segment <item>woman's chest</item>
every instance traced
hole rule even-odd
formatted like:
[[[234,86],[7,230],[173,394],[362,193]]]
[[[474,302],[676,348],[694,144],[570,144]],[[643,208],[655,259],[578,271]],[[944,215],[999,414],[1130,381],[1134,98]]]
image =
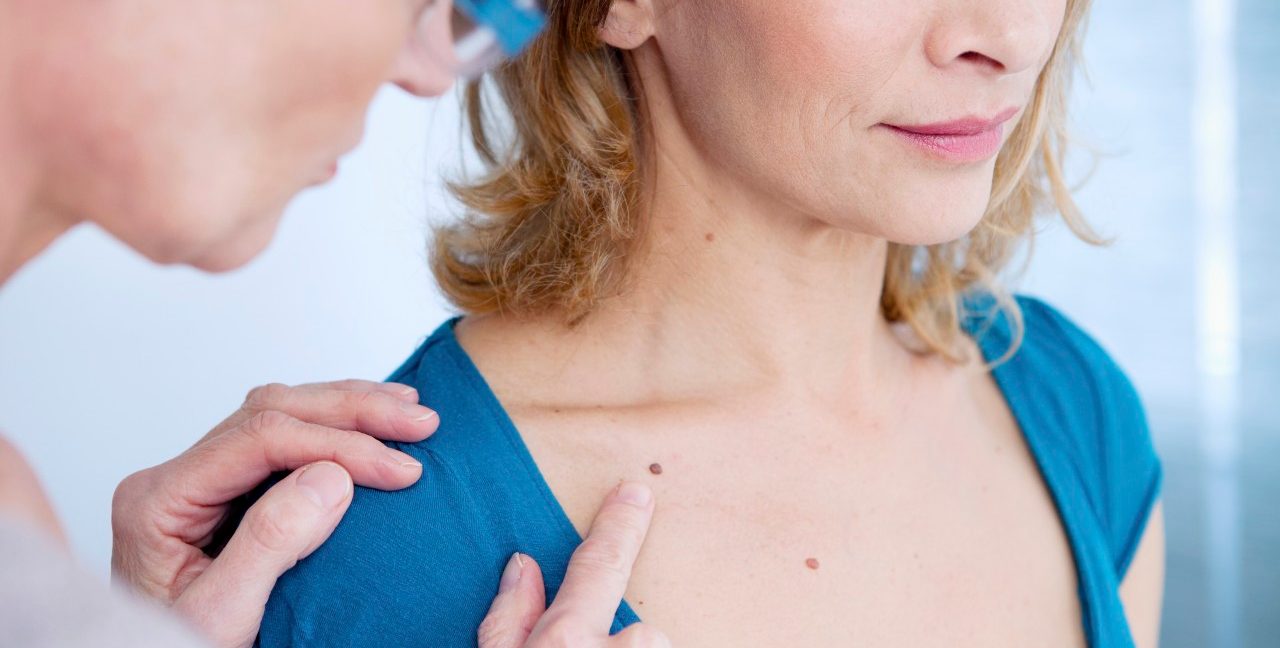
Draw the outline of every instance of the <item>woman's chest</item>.
[[[763,419],[727,437],[721,424],[702,430],[698,422],[657,432],[629,428],[624,419],[611,434],[565,433],[578,427],[572,420],[553,427],[525,423],[525,442],[578,532],[585,532],[604,493],[621,479],[644,480],[655,489],[657,512],[626,596],[640,618],[664,630],[677,645],[921,646],[1083,645],[1073,560],[1054,506],[1016,428],[994,432],[929,416],[930,429],[842,430],[822,422]],[[583,429],[600,429],[600,421],[585,422]]]

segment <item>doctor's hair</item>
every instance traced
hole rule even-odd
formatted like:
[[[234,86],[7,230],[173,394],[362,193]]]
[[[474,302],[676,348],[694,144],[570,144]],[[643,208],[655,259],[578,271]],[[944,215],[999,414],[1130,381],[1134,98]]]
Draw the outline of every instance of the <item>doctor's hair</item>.
[[[639,100],[643,90],[624,53],[602,42],[599,35],[613,0],[549,0],[549,29],[522,55],[496,70],[489,81],[471,82],[464,90],[464,108],[472,144],[485,166],[482,175],[449,185],[467,212],[461,220],[435,228],[431,267],[445,295],[466,314],[560,315],[571,325],[588,316],[602,301],[626,289],[627,268],[645,231],[641,183],[645,128]],[[1022,319],[1017,305],[998,277],[1024,243],[1030,248],[1037,216],[1058,214],[1078,237],[1092,244],[1102,243],[1074,202],[1062,171],[1068,142],[1066,127],[1067,96],[1079,57],[1081,33],[1090,0],[1068,0],[1063,26],[1024,114],[997,156],[990,202],[980,223],[961,239],[928,247],[890,243],[881,300],[882,313],[888,321],[907,323],[928,351],[958,362],[966,360],[961,342],[967,294],[989,293],[1012,326],[1015,340],[1004,357],[1012,356],[1022,339]]]

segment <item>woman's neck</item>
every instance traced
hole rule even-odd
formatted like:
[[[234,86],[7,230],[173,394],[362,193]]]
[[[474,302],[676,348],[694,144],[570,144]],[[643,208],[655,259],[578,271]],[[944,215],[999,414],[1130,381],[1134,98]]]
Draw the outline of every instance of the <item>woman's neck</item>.
[[[656,373],[692,377],[706,370],[703,379],[710,385],[746,381],[814,393],[829,387],[847,393],[850,386],[869,386],[903,350],[879,311],[887,250],[886,241],[837,229],[770,201],[677,156],[660,154],[646,220],[646,232],[626,291],[594,315],[586,329],[619,342],[632,338],[641,342],[633,348],[635,366],[649,365]]]
[[[771,402],[842,400],[845,406],[883,401],[887,390],[899,391],[913,357],[881,314],[880,303],[887,250],[886,241],[839,230],[791,211],[701,164],[683,146],[659,147],[648,173],[643,235],[622,294],[609,299],[571,330],[553,318],[463,326],[463,344],[482,353],[494,348],[495,380],[512,379],[509,390],[495,384],[500,393],[521,394],[528,404],[631,406],[678,401],[713,401],[768,393]]]

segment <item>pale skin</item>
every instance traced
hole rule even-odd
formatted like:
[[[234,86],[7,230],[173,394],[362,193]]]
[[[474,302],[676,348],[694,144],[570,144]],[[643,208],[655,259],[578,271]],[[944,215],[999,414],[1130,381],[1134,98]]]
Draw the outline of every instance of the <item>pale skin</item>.
[[[0,285],[66,231],[82,222],[97,225],[157,264],[182,264],[213,272],[237,268],[260,253],[275,232],[282,210],[294,194],[331,176],[334,161],[359,141],[368,103],[382,83],[392,83],[421,96],[437,96],[453,83],[451,71],[429,55],[441,49],[451,0],[392,0],[370,3],[324,0],[173,2],[166,0],[0,1]],[[354,484],[388,490],[407,487],[422,477],[422,465],[377,440],[422,441],[436,430],[438,418],[409,386],[354,380],[298,386],[268,385],[250,391],[243,405],[181,456],[128,477],[117,489],[113,503],[114,577],[173,609],[216,647],[252,646],[268,595],[278,577],[326,540],[352,501]],[[640,548],[654,502],[603,493],[598,523],[575,557],[570,595],[547,609],[540,590],[521,589],[499,596],[486,626],[492,636],[530,647],[557,645],[567,632],[587,640],[576,645],[663,645],[661,633],[644,626],[614,640],[598,629],[604,608],[617,605],[627,581],[626,565]],[[65,544],[60,524],[34,473],[16,449],[0,436],[0,515],[24,522]],[[236,500],[275,471],[294,471],[253,505],[217,559],[202,552]],[[555,626],[530,638],[525,622],[545,611]],[[123,393],[120,400],[145,408],[146,401]],[[650,491],[640,483],[628,493]]]
[[[1084,646],[1074,560],[1056,510],[1003,396],[967,340],[968,363],[915,353],[911,335],[885,321],[879,307],[887,243],[939,243],[964,233],[981,218],[990,191],[994,161],[953,165],[910,150],[876,125],[893,120],[927,123],[1024,107],[1060,29],[1064,0],[847,2],[617,0],[602,33],[609,44],[627,51],[644,88],[639,100],[652,130],[646,178],[646,236],[627,289],[572,329],[557,317],[468,317],[458,327],[460,340],[507,409],[574,527],[587,532],[598,497],[623,479],[649,482],[661,504],[624,595],[642,619],[663,628],[676,645]],[[1157,646],[1164,571],[1164,518],[1158,504],[1119,590],[1136,643],[1145,648]]]

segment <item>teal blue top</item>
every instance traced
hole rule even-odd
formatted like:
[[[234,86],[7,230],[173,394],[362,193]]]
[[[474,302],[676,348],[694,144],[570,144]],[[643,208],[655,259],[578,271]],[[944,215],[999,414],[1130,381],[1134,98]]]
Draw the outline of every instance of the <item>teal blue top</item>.
[[[455,338],[452,321],[441,326],[389,379],[417,387],[425,404],[440,412],[440,427],[432,438],[417,444],[390,444],[418,458],[426,467],[420,483],[400,493],[358,489],[348,513],[328,542],[279,581],[268,603],[259,638],[261,646],[474,646],[478,627],[494,596],[504,564],[516,550],[533,556],[543,569],[548,601],[554,599],[570,556],[581,540],[540,473],[511,420]],[[1160,489],[1161,471],[1137,393],[1122,372],[1097,343],[1054,309],[1035,299],[1019,298],[1026,334],[1017,354],[995,370],[995,377],[1028,442],[1066,530],[1077,568],[1083,627],[1091,647],[1133,646],[1117,592]],[[1010,347],[1010,328],[1002,315],[972,315],[964,324],[990,361],[998,358]],[[614,615],[613,633],[639,619],[625,600]]]

